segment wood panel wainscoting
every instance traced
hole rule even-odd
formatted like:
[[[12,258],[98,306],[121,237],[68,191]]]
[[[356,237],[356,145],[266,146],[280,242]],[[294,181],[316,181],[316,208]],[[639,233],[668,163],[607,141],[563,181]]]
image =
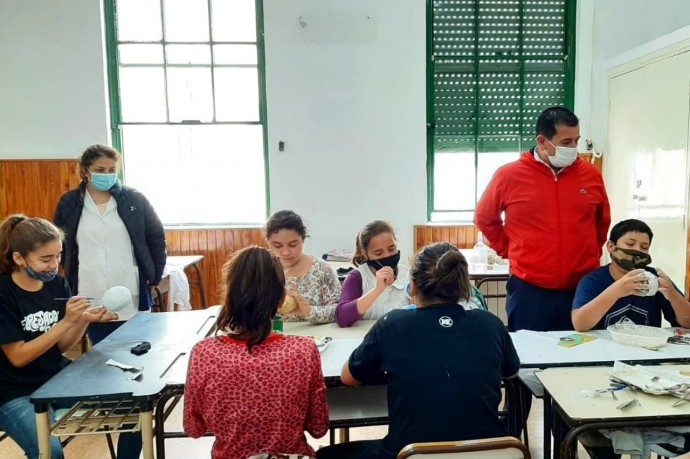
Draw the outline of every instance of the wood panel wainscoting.
[[[3,219],[12,214],[21,213],[34,217],[40,217],[52,220],[56,204],[61,196],[69,190],[77,187],[80,181],[77,170],[77,160],[0,160],[0,215]]]
[[[447,242],[461,249],[471,249],[475,244],[477,239],[478,229],[473,225],[418,225],[414,226],[414,252],[417,253],[420,249],[429,244],[437,242]]]
[[[22,213],[52,220],[56,204],[62,194],[78,186],[80,180],[77,173],[78,162],[74,159],[60,159],[56,160],[0,160],[0,215],[3,219],[12,214]],[[169,255],[203,255],[204,259],[201,264],[208,305],[221,303],[220,292],[222,268],[227,258],[239,249],[252,245],[266,246],[261,228],[241,228],[239,229],[203,229],[185,230],[169,229],[165,232]],[[201,304],[198,291],[192,287],[192,305],[197,308]],[[190,277],[195,275],[193,270],[187,270]]]
[[[208,306],[222,303],[221,290],[223,279],[222,269],[227,259],[235,252],[243,248],[254,245],[267,247],[262,228],[248,228],[228,229],[199,229],[189,230],[165,229],[168,254],[173,255],[204,255],[204,260],[200,263]],[[191,288],[191,304],[195,309],[200,307],[201,303],[197,288]],[[193,269],[187,269],[187,274],[191,281],[195,275]]]

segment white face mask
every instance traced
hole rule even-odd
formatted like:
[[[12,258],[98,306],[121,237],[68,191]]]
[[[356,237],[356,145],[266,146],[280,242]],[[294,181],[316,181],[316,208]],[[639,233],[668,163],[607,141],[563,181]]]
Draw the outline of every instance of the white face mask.
[[[556,146],[552,144],[549,140],[546,141],[555,148],[555,155],[551,156],[547,154],[548,159],[551,165],[556,168],[563,168],[571,165],[577,158],[578,152],[576,147],[570,147]]]

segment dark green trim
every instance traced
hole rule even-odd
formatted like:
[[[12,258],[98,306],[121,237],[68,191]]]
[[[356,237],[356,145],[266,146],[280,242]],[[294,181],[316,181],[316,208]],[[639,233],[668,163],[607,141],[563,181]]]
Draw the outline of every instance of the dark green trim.
[[[122,68],[161,68],[165,67],[170,68],[206,68],[210,69],[217,68],[257,68],[257,64],[167,64],[169,65],[161,64],[120,64],[119,66]]]
[[[565,53],[566,57],[565,64],[565,107],[574,110],[575,88],[576,48],[576,34],[577,26],[576,22],[577,10],[577,0],[566,0],[565,11]]]
[[[163,69],[164,79],[164,94],[165,98],[166,120],[169,124],[170,120],[169,97],[168,91],[167,50],[165,46],[163,46],[163,59],[164,65]],[[160,8],[160,14],[162,39],[165,40],[166,34],[165,13],[165,9],[164,0],[159,0]],[[210,29],[209,32],[210,35]]]
[[[436,149],[443,150],[444,138],[464,140],[465,148],[474,150],[474,169],[478,171],[480,151],[505,151],[509,142],[511,151],[516,147],[520,152],[528,148],[525,144],[531,136],[531,128],[525,125],[525,116],[533,117],[533,107],[527,107],[528,95],[527,90],[533,86],[534,73],[554,71],[564,72],[561,85],[553,85],[557,92],[558,103],[572,109],[574,104],[575,68],[576,0],[563,0],[562,6],[563,34],[562,48],[555,50],[555,55],[543,50],[537,55],[524,55],[528,37],[525,31],[534,29],[530,19],[535,13],[528,11],[525,0],[511,0],[510,6],[517,9],[518,47],[517,51],[494,56],[480,55],[479,42],[479,33],[482,28],[481,15],[491,14],[479,9],[482,3],[478,0],[464,0],[462,7],[465,18],[465,30],[437,24],[434,19],[436,8],[449,8],[448,2],[427,0],[426,6],[427,40],[427,162],[427,219],[431,220],[432,214],[460,211],[447,209],[443,211],[434,208],[435,188],[434,168]],[[504,133],[482,117],[491,116],[483,112],[482,106],[489,103],[480,99],[480,83],[486,83],[484,77],[487,72],[517,72],[517,132],[513,135]],[[436,90],[445,91],[444,85],[436,86],[436,71],[462,78],[465,85],[474,83],[473,89],[466,86],[467,92],[460,96],[467,100],[474,96],[474,107],[464,106],[461,126],[454,127],[452,120],[440,127],[436,125],[437,117],[453,115],[445,106],[437,115],[434,100]],[[460,47],[445,46],[443,42],[434,43],[433,29],[438,26],[444,31],[460,31],[465,38]],[[479,198],[479,182],[475,180],[473,192],[476,203]],[[507,141],[508,136],[514,138],[518,145]],[[468,21],[471,8],[473,12],[472,24]],[[531,46],[528,52],[535,52],[535,47]],[[492,143],[482,141],[488,138]],[[446,147],[452,145],[446,141]]]
[[[257,42],[246,42],[224,41],[196,41],[190,42],[168,41],[164,39],[157,41],[120,41],[117,43],[121,45],[134,44],[148,44],[171,45],[253,45]]]
[[[427,185],[427,221],[431,221],[431,216],[434,206],[434,171],[435,157],[434,144],[435,130],[434,87],[435,74],[433,50],[433,0],[427,0],[426,5],[426,73],[427,108],[426,113],[427,125],[426,129],[427,139],[427,157],[426,163]]]
[[[215,122],[217,118],[216,109],[216,101],[215,78],[215,56],[214,45],[209,46],[211,63],[210,67],[211,71],[211,78],[212,100],[212,109],[213,115],[212,120]],[[209,36],[212,42],[213,40],[213,15],[212,0],[207,0],[208,18]]]
[[[480,72],[479,41],[479,0],[474,0],[474,16],[473,20],[474,38],[473,43],[474,51],[474,75],[475,79],[474,92],[474,142],[474,167],[475,171],[474,190],[474,202],[477,202],[478,187],[477,182],[478,158],[479,142],[480,108]]]
[[[142,125],[153,126],[157,125],[174,126],[187,125],[191,126],[210,125],[258,125],[262,124],[261,121],[222,121],[204,122],[196,120],[185,120],[178,122],[121,122],[119,126],[134,125]]]
[[[268,142],[265,64],[263,6],[262,0],[255,0],[257,42],[237,42],[213,41],[212,30],[212,2],[208,0],[209,14],[209,31],[211,40],[207,42],[169,42],[165,40],[164,1],[160,0],[162,40],[146,42],[128,41],[117,42],[117,0],[104,0],[104,16],[109,99],[110,109],[110,126],[113,146],[125,154],[120,126],[135,125],[189,125],[193,126],[202,125],[262,125],[265,179],[266,209],[267,216],[270,209],[270,192]],[[219,67],[254,67],[258,69],[259,83],[259,108],[260,114],[259,121],[247,121],[243,122],[229,121],[216,121],[214,76],[212,72],[213,106],[213,122],[199,122],[193,121],[169,122],[169,109],[167,85],[167,67],[192,67],[196,65],[167,65],[167,58],[165,46],[163,46],[164,65],[141,65],[145,67],[163,67],[165,72],[164,85],[167,122],[122,122],[119,80],[118,47],[121,44],[165,44],[250,45],[257,45],[257,64],[215,65],[213,57],[213,47],[211,47],[212,64],[203,66],[211,69]],[[140,65],[121,65],[121,67],[135,67]]]
[[[519,16],[518,33],[518,53],[521,58],[519,61],[519,93],[518,110],[519,114],[518,145],[519,152],[523,150],[522,142],[523,134],[522,125],[524,120],[525,100],[525,60],[522,59],[524,50],[524,31],[525,25],[524,2],[520,1],[518,7]]]
[[[258,61],[259,87],[260,121],[263,128],[263,135],[265,182],[266,212],[267,219],[271,212],[270,199],[270,176],[269,153],[268,125],[267,114],[266,76],[264,17],[263,0],[255,0],[255,7]]]
[[[116,27],[117,19],[116,0],[104,0],[106,54],[110,116],[110,126],[112,146],[119,151],[123,152],[122,137],[120,128],[121,120],[121,115],[118,66],[117,61],[118,61],[117,54],[118,50],[117,45],[117,36]]]

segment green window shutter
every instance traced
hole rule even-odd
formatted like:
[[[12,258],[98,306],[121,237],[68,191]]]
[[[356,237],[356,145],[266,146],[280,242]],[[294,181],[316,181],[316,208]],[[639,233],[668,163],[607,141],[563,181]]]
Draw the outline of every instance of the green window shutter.
[[[433,81],[429,85],[430,123],[431,129],[429,154],[474,151],[475,155],[513,152],[517,155],[534,144],[534,127],[538,116],[546,107],[567,104],[567,85],[573,85],[572,68],[566,65],[568,54],[568,44],[566,39],[567,21],[575,21],[572,16],[573,0],[431,0],[430,39],[429,74]],[[477,196],[484,190],[474,190]]]

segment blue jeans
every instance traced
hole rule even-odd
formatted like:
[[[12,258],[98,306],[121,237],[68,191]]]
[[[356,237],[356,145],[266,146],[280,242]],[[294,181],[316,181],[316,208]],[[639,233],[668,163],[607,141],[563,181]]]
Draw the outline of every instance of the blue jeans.
[[[27,459],[39,459],[39,454],[38,437],[37,433],[36,418],[34,406],[29,400],[29,395],[11,400],[0,407],[0,429],[9,435],[19,446],[25,452]],[[58,438],[51,436],[50,440],[51,444],[51,459],[60,459],[63,457],[61,444]],[[52,408],[50,411],[51,423],[55,420]]]

